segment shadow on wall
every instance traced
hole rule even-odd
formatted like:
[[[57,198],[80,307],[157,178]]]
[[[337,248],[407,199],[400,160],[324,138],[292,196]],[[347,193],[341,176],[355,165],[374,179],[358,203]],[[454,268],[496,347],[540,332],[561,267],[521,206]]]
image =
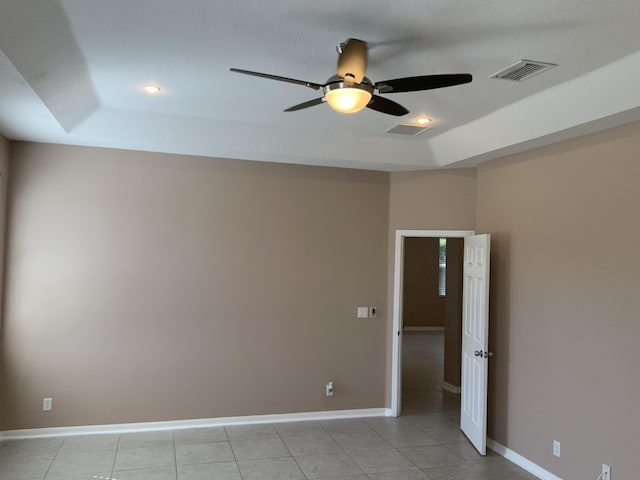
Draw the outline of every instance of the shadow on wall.
[[[6,422],[5,416],[7,411],[7,405],[5,405],[5,393],[6,389],[5,384],[5,378],[4,365],[5,361],[4,356],[2,352],[2,321],[0,318],[0,431],[4,430]]]
[[[6,216],[7,194],[9,142],[0,135],[0,430],[3,430],[8,418],[8,407],[6,397],[7,387],[8,383],[6,379],[6,362],[4,344],[5,329],[4,322],[3,307],[4,275],[4,259],[6,231]]]
[[[488,422],[487,436],[505,445],[508,444],[508,431],[506,422],[500,422],[503,428],[497,432],[495,419],[499,417],[508,417],[509,368],[510,292],[510,232],[505,231],[501,232],[491,232],[490,288],[489,313],[489,351],[494,353],[489,366],[488,407]],[[497,390],[497,385],[501,386],[500,391]]]

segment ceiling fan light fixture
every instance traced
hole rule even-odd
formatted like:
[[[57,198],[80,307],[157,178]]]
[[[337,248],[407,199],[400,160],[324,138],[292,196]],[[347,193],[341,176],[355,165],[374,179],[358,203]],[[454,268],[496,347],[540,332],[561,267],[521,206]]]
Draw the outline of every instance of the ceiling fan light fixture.
[[[328,104],[335,110],[341,113],[355,113],[360,111],[368,105],[372,98],[373,88],[365,84],[344,84],[342,81],[335,84],[330,84],[325,87],[325,98]]]

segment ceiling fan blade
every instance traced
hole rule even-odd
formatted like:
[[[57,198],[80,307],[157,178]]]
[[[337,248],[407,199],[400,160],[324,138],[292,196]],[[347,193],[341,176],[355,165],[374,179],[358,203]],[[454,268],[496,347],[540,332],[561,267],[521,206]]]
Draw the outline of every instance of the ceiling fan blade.
[[[318,105],[325,102],[325,101],[324,97],[320,97],[315,99],[295,105],[284,110],[285,112],[289,112],[296,111]]]
[[[263,73],[234,68],[230,68],[230,71],[243,74],[264,78],[279,81],[296,84],[308,87],[317,90],[321,89],[323,85],[311,82],[279,76]]]
[[[438,74],[436,75],[430,75],[400,78],[375,83],[375,88],[381,93],[390,93],[409,92],[440,88],[458,85],[468,83],[472,81],[472,74]]]
[[[371,100],[366,107],[386,114],[397,116],[401,116],[410,112],[407,109],[401,105],[393,101],[386,98],[375,95],[373,95]]]

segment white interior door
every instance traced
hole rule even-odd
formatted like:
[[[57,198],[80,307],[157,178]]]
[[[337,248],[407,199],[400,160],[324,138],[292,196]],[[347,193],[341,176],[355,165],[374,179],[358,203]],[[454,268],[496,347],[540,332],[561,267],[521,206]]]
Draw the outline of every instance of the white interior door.
[[[487,393],[488,371],[488,360],[491,355],[488,351],[489,276],[490,246],[490,234],[467,236],[464,241],[463,289],[462,370],[461,401],[461,429],[475,447],[482,455],[486,455]]]

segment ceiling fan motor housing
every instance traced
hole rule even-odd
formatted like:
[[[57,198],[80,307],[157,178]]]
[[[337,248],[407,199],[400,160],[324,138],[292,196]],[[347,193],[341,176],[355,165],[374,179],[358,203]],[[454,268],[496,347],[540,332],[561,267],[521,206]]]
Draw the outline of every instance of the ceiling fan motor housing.
[[[362,90],[367,92],[373,95],[374,89],[373,85],[364,82],[360,83],[353,83],[349,81],[338,80],[327,84],[322,88],[325,94],[331,91],[347,88]]]
[[[368,60],[367,46],[366,42],[356,39],[350,39],[338,46],[338,65],[337,72],[338,76],[345,80],[348,78],[358,84],[362,82],[365,76]]]

